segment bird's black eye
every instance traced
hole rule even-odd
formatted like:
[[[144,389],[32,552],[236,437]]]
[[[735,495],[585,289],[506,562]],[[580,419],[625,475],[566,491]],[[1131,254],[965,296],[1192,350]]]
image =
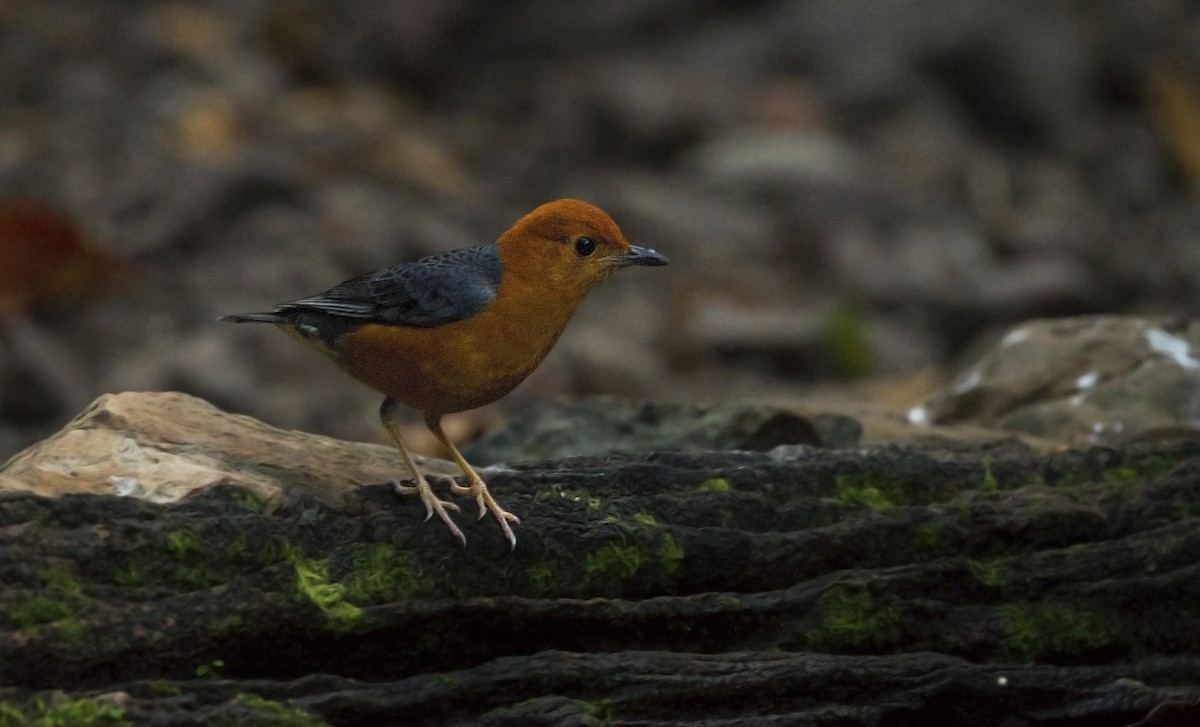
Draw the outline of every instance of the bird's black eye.
[[[585,257],[593,253],[596,248],[596,244],[594,240],[589,237],[581,236],[575,242],[575,247],[576,251],[581,257]]]

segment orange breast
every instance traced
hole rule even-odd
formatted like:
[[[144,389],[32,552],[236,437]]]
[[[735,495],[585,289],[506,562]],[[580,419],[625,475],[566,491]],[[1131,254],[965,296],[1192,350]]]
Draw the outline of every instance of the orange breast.
[[[482,406],[504,396],[528,376],[549,352],[577,307],[579,300],[564,300],[508,279],[490,308],[472,318],[433,328],[413,328],[371,323],[343,336],[337,343],[343,368],[361,382],[423,412],[450,413]]]

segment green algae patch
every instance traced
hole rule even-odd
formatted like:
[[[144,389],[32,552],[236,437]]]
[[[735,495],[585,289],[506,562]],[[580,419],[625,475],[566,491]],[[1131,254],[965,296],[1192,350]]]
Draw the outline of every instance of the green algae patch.
[[[206,663],[198,665],[193,670],[194,675],[198,678],[217,679],[221,678],[221,673],[227,664],[221,659],[214,659]]]
[[[47,587],[71,595],[78,595],[82,593],[82,586],[71,571],[64,568],[46,568],[39,572],[40,578]]]
[[[659,525],[656,519],[652,514],[645,512],[639,512],[632,515],[631,519],[635,522],[645,525],[654,526]]]
[[[364,543],[357,548],[350,573],[341,580],[345,597],[359,603],[375,603],[394,600],[405,600],[430,595],[436,590],[437,582],[432,576],[425,572],[414,554],[399,550],[387,543]]]
[[[222,635],[226,635],[235,633],[241,630],[245,625],[244,617],[238,613],[234,613],[219,618],[213,622],[212,627],[215,634]]]
[[[557,571],[545,563],[536,563],[527,567],[524,572],[525,580],[529,585],[531,595],[538,597],[554,595],[557,590],[556,586],[561,587],[562,579]]]
[[[866,648],[881,649],[894,645],[900,638],[900,619],[898,605],[894,599],[877,596],[863,585],[834,585],[819,596],[817,604],[820,620],[819,625],[805,633],[805,640],[810,647],[818,650],[832,652],[847,650],[857,651]]]
[[[247,554],[248,550],[248,544],[244,534],[240,534],[235,538],[231,540],[225,545],[224,550],[225,554],[231,558],[238,558]]]
[[[988,588],[997,589],[1002,587],[1007,579],[1007,568],[999,558],[986,561],[969,560],[968,564],[972,577],[979,583]]]
[[[702,482],[698,485],[698,489],[703,492],[727,492],[731,490],[731,486],[728,480],[724,478],[713,478]]]
[[[918,553],[928,556],[938,555],[942,550],[944,537],[943,528],[939,523],[932,522],[919,525],[915,533],[915,546]]]
[[[131,588],[160,584],[165,584],[181,589],[196,589],[208,587],[219,581],[204,560],[204,552],[199,535],[186,530],[178,529],[167,532],[161,540],[143,536],[114,559],[111,581],[116,585]]]
[[[130,588],[141,586],[146,584],[147,580],[147,572],[145,566],[139,562],[131,561],[127,561],[120,566],[113,574],[113,582],[117,585]]]
[[[288,559],[294,567],[296,590],[320,609],[326,616],[330,626],[336,631],[350,631],[362,617],[362,609],[345,600],[347,588],[342,584],[330,582],[328,575],[328,559],[319,560],[304,558],[296,548],[288,548]]]
[[[887,509],[895,506],[898,493],[896,483],[867,478],[858,478],[847,475],[840,475],[835,478],[836,494],[837,498],[844,502],[862,504],[873,510]]]
[[[72,614],[72,609],[65,602],[53,599],[43,595],[35,595],[20,603],[9,611],[8,620],[14,626],[24,631],[30,630],[41,625],[61,620]]]
[[[660,529],[652,531],[652,538],[639,537],[636,542],[609,542],[586,554],[581,565],[578,560],[544,560],[530,565],[520,572],[528,588],[527,594],[536,597],[559,597],[589,595],[617,595],[629,592],[630,588],[670,587],[675,581],[685,558],[685,550],[671,534]]]
[[[661,568],[667,576],[672,577],[677,574],[684,559],[684,550],[669,533],[664,533],[658,552]]]
[[[46,588],[9,608],[5,620],[11,625],[27,633],[45,624],[56,624],[56,628],[65,643],[76,644],[82,636],[82,625],[76,615],[80,609],[82,586],[70,571],[60,568],[45,568],[38,573]]]
[[[612,723],[616,716],[615,707],[611,700],[601,700],[590,702],[577,702],[582,708],[586,718],[592,720],[592,723],[598,725],[608,725]]]
[[[1057,601],[1046,601],[1039,603],[1018,603],[1001,605],[999,609],[1005,648],[1011,655],[1029,662],[1036,662],[1060,655],[1076,655],[1081,652],[1096,651],[1115,644],[1121,635],[1121,621],[1112,610]]]
[[[257,513],[267,513],[268,505],[267,501],[248,488],[233,486],[231,494],[231,501],[238,506],[247,511]]]
[[[984,492],[995,492],[1000,489],[999,484],[992,470],[992,461],[986,457],[983,461],[983,478],[980,489]]]
[[[59,621],[55,624],[64,644],[71,646],[80,646],[83,642],[84,625],[76,616],[72,615]]]
[[[194,534],[190,532],[182,530],[175,530],[167,533],[166,538],[166,546],[168,551],[180,559],[184,559],[191,553],[198,549],[199,541],[198,537]]]
[[[23,708],[18,708],[5,703],[0,703],[0,727],[128,727],[132,724],[125,716],[125,711],[114,705],[100,703],[90,699],[71,700],[48,707],[41,699],[35,699]]]
[[[557,695],[548,695],[535,697],[493,709],[485,715],[490,721],[507,724],[513,722],[512,717],[505,713],[514,708],[523,708],[528,709],[542,705],[548,705],[553,711],[558,724],[572,724],[584,727],[606,727],[612,724],[615,716],[615,710],[612,700],[589,701],[564,697]]]
[[[1112,452],[1100,452],[1088,460],[1080,462],[1068,462],[1064,466],[1054,467],[1049,462],[1044,465],[1042,476],[1037,479],[1050,486],[1067,488],[1099,483],[1118,485],[1127,485],[1149,480],[1169,473],[1180,463],[1179,458],[1158,453],[1131,453],[1124,455]]]
[[[268,699],[252,693],[241,693],[233,701],[235,706],[253,713],[252,721],[243,720],[240,715],[227,715],[213,720],[210,724],[220,727],[240,727],[246,724],[265,724],[274,727],[325,727],[329,724],[307,711],[282,702]]]
[[[643,554],[637,547],[619,545],[615,543],[609,543],[587,555],[584,562],[584,574],[590,582],[600,582],[625,581],[635,576],[642,566]]]
[[[1109,469],[1103,473],[1103,479],[1107,482],[1117,484],[1131,484],[1137,481],[1140,475],[1139,471],[1132,467],[1126,466]]]

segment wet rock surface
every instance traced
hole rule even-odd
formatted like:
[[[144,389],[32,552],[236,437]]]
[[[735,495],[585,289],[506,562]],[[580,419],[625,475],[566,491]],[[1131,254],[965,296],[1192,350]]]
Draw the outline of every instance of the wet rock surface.
[[[912,412],[912,418],[946,424],[963,421],[1054,439],[1078,446],[1119,443],[1200,432],[1200,361],[1194,356],[1200,349],[1200,325],[1188,318],[1171,318],[1104,316],[1028,322],[1008,331],[955,378],[946,389]]]
[[[991,446],[830,448],[788,443],[761,452],[726,450],[629,453],[509,464],[487,469],[496,496],[523,519],[512,551],[493,522],[458,516],[469,541],[465,549],[386,483],[337,488],[338,500],[299,486],[285,467],[264,459],[289,495],[268,502],[249,488],[217,480],[170,505],[107,494],[0,493],[0,700],[30,710],[106,705],[138,724],[203,724],[229,717],[260,725],[280,715],[354,726],[388,721],[577,724],[707,721],[863,724],[968,721],[980,723],[1133,724],[1162,703],[1200,701],[1196,618],[1200,443],[1192,440],[1047,453],[1009,440]],[[234,431],[249,424],[175,394],[149,398],[200,412]],[[395,456],[373,445],[348,445],[371,467]],[[206,456],[203,435],[186,456]],[[117,409],[110,399],[92,410]]]

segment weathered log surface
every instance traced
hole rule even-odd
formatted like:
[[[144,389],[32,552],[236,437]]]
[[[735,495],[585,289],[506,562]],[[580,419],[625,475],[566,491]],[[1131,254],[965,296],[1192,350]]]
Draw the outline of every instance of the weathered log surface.
[[[991,448],[830,450],[799,446],[760,451],[627,454],[517,465],[490,475],[500,501],[523,518],[514,552],[491,521],[458,516],[469,541],[464,550],[415,501],[397,498],[386,483],[346,489],[339,503],[303,495],[268,504],[243,487],[217,484],[171,505],[112,495],[0,493],[0,702],[90,697],[117,705],[135,724],[175,725],[322,719],[331,724],[566,724],[707,722],[711,724],[1132,724],[1162,703],[1200,701],[1200,487],[1200,442],[1181,442],[1042,454],[1012,442]]]

